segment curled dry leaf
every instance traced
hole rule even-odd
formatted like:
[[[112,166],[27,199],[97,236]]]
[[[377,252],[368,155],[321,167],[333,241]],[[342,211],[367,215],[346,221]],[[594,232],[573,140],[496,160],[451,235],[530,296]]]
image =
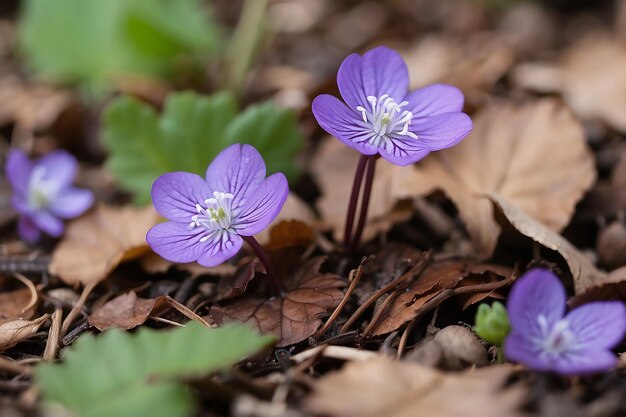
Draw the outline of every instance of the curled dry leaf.
[[[626,134],[626,72],[622,69],[626,68],[626,47],[607,35],[601,34],[594,34],[583,39],[566,51],[557,63],[547,64],[523,64],[517,67],[513,73],[513,81],[523,88],[544,93],[559,92],[577,115],[584,119],[602,121],[614,129]]]
[[[589,286],[583,291],[577,294],[568,301],[569,305],[573,307],[589,302],[596,301],[621,300],[626,301],[626,267],[622,267],[612,271],[606,275],[596,279],[593,285]]]
[[[360,155],[357,151],[350,149],[332,137],[321,144],[317,154],[312,160],[312,170],[322,193],[317,205],[322,217],[324,224],[332,228],[334,237],[338,241],[342,239],[346,213],[353,177]],[[396,223],[406,220],[411,216],[412,210],[411,205],[403,204],[401,200],[410,198],[412,189],[411,185],[414,175],[410,168],[396,166],[381,160],[377,163],[366,224],[363,234],[363,239],[367,240],[379,233],[387,231]]]
[[[22,288],[17,290],[0,293],[0,324],[1,324],[18,319],[27,320],[33,317],[36,309],[37,303],[32,303],[33,293],[27,288]]]
[[[138,326],[144,323],[155,309],[163,305],[163,297],[147,299],[138,297],[134,291],[129,292],[121,295],[108,302],[95,311],[88,319],[89,323],[102,331],[112,328],[120,328],[128,330]]]
[[[286,221],[282,221],[271,228],[269,232],[270,236],[269,242],[265,245],[268,250],[275,251],[294,246],[308,246],[314,239],[314,232],[312,228],[306,224],[297,220],[290,220]]]
[[[607,274],[597,269],[589,259],[574,246],[562,236],[548,228],[497,194],[490,194],[489,197],[498,207],[513,227],[522,234],[548,248],[558,252],[564,258],[567,263],[573,278],[575,293],[580,294],[585,292],[591,287],[602,281]]]
[[[262,333],[269,333],[274,335],[278,338],[277,346],[282,347],[300,342],[313,334],[322,323],[321,318],[331,312],[338,304],[342,298],[345,281],[340,277],[334,274],[318,272],[324,260],[324,256],[305,261],[299,270],[282,278],[287,291],[283,298],[277,297],[266,298],[248,297],[241,298],[223,306],[212,307],[210,313],[212,318],[220,325],[229,321],[237,321],[249,324]]]
[[[42,324],[46,322],[49,318],[49,314],[46,314],[34,320],[15,320],[3,323],[0,327],[0,351],[10,348],[23,340],[28,339],[38,331]]]
[[[507,103],[494,103],[479,113],[474,119],[474,128],[470,135],[455,147],[432,153],[418,165],[419,178],[412,184],[414,194],[424,194],[436,189],[441,189],[453,200],[468,230],[477,254],[484,259],[490,257],[496,246],[500,228],[493,216],[493,207],[486,195],[493,192],[537,220],[553,231],[560,231],[570,220],[576,204],[595,181],[596,174],[593,157],[587,145],[582,127],[565,106],[553,99],[543,99],[523,105],[515,105]]]
[[[519,410],[523,403],[527,390],[520,385],[504,388],[505,383],[512,373],[512,365],[496,365],[476,369],[462,373],[444,373],[413,363],[392,361],[381,357],[369,361],[348,363],[341,370],[324,377],[315,383],[313,392],[306,400],[305,405],[310,412],[333,417],[377,417],[381,416],[394,417],[411,417],[418,416],[441,417],[457,416],[472,417],[486,417],[519,416],[523,415]]]
[[[84,285],[104,279],[116,267],[123,261],[133,259],[145,253],[148,249],[145,239],[146,234],[150,227],[157,223],[159,218],[155,210],[150,206],[145,208],[125,207],[113,207],[105,205],[99,205],[86,215],[69,223],[64,237],[54,251],[49,269],[52,274],[57,275],[66,283],[70,285]]]

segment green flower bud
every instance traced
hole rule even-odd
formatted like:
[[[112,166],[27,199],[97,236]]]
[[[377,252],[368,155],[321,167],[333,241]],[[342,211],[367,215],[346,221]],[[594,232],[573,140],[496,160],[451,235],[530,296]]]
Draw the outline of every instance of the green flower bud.
[[[505,338],[508,334],[510,330],[508,315],[506,309],[502,303],[496,301],[490,306],[484,303],[480,305],[476,314],[474,331],[482,339],[499,347],[502,346]]]

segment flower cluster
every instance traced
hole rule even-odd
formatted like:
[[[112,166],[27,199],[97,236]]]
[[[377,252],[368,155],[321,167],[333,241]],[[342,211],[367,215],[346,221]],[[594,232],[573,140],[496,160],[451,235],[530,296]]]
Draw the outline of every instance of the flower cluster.
[[[94,198],[90,191],[71,186],[76,175],[78,166],[76,158],[64,151],[55,151],[33,162],[20,150],[12,150],[8,156],[6,164],[6,175],[13,189],[12,205],[20,214],[18,225],[18,232],[23,241],[34,242],[40,239],[42,232],[54,237],[58,237],[64,232],[64,225],[62,219],[70,219],[81,215],[93,204]]]
[[[280,172],[265,178],[266,172],[265,163],[257,150],[249,145],[234,144],[222,151],[207,168],[205,180],[196,174],[184,172],[167,173],[159,177],[152,186],[152,198],[156,210],[170,221],[153,226],[145,238],[156,253],[168,260],[182,263],[196,261],[203,266],[215,266],[234,256],[241,248],[244,238],[253,236],[267,227],[280,211],[288,195],[288,185],[285,176]]]
[[[507,306],[512,331],[505,340],[504,349],[505,356],[510,360],[522,363],[532,369],[542,371],[553,371],[563,374],[585,374],[607,370],[615,366],[618,358],[609,350],[622,340],[626,331],[626,308],[622,302],[595,302],[583,305],[565,314],[566,302],[566,293],[559,279],[550,270],[540,269],[533,269],[521,277],[511,289]]]

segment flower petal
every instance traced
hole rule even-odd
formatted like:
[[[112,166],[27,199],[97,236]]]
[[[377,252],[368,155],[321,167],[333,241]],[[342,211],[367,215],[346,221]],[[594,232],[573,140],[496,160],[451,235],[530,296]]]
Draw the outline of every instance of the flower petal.
[[[575,349],[580,350],[603,349],[610,349],[622,341],[626,332],[626,308],[622,302],[616,301],[614,302],[595,302],[586,304],[571,311],[566,317],[570,330],[575,334]]]
[[[252,236],[262,231],[271,223],[281,210],[288,195],[289,190],[286,177],[281,173],[276,173],[267,178],[250,197],[246,205],[242,209],[241,213],[238,214],[233,226],[239,235],[246,236]]]
[[[188,223],[191,222],[191,216],[197,214],[196,204],[204,205],[205,200],[212,197],[212,191],[204,180],[198,175],[185,172],[174,172],[162,175],[153,182],[151,194],[154,206],[157,211],[163,216],[169,220]]]
[[[348,107],[337,98],[326,94],[315,97],[312,103],[312,111],[315,117],[322,128],[348,146],[366,155],[372,155],[378,153],[378,147],[370,145],[368,142],[372,135],[371,128],[367,128],[362,120],[360,115],[355,111],[351,111]]]
[[[44,232],[53,237],[60,237],[64,230],[64,225],[62,221],[48,212],[41,210],[34,212],[30,215],[31,219],[37,227],[39,229]]]
[[[530,369],[537,370],[547,370],[551,369],[550,363],[545,360],[545,356],[542,355],[542,352],[530,337],[530,335],[521,331],[514,330],[506,337],[503,348],[505,357],[511,361],[523,364]]]
[[[357,106],[363,106],[368,104],[362,78],[362,67],[363,57],[355,53],[353,53],[346,58],[339,67],[337,75],[337,83],[341,96],[350,109],[356,111]]]
[[[397,165],[404,166],[415,163],[423,158],[430,153],[429,149],[425,148],[421,142],[409,137],[397,135],[395,135],[385,142],[379,150],[381,157],[390,162]]]
[[[75,157],[68,152],[63,150],[58,150],[45,155],[34,164],[46,168],[45,178],[52,179],[58,183],[61,188],[68,186],[72,183],[76,175],[78,168],[78,163]]]
[[[464,96],[460,89],[453,86],[444,84],[433,84],[412,92],[404,99],[410,102],[406,109],[410,110],[415,118],[421,118],[451,112],[462,112],[464,101]]]
[[[196,261],[203,255],[206,250],[206,245],[200,242],[200,240],[207,230],[201,227],[189,228],[188,224],[177,222],[165,222],[154,226],[147,232],[146,239],[152,250],[165,259],[174,262],[186,263]]]
[[[20,216],[18,223],[18,233],[21,239],[26,242],[31,243],[38,241],[41,237],[41,233],[29,216]]]
[[[15,192],[25,196],[28,192],[29,181],[33,166],[31,162],[25,153],[17,149],[12,149],[8,155],[6,163],[6,176]]]
[[[595,350],[583,350],[568,352],[562,356],[553,360],[550,369],[565,375],[580,375],[606,371],[611,369],[617,364],[618,360],[615,354],[607,350],[593,349]]]
[[[205,251],[202,257],[198,258],[198,264],[209,267],[219,265],[237,254],[241,248],[244,240],[238,235],[234,233],[228,233],[222,232],[214,237],[214,239],[210,239],[203,243],[205,245]]]
[[[92,192],[88,190],[74,187],[68,187],[61,192],[58,196],[49,203],[48,210],[55,216],[64,219],[69,219],[74,218],[82,214],[91,207],[94,201],[94,197]]]
[[[393,98],[397,103],[401,102],[407,94],[409,83],[409,78],[407,66],[402,57],[395,50],[381,46],[368,51],[364,54],[361,68],[363,85],[365,96],[372,96],[379,97],[386,94]],[[366,106],[368,102],[364,102],[359,105]]]
[[[261,155],[253,146],[245,144],[234,144],[223,150],[213,161],[209,166],[206,172],[206,180],[212,191],[224,192],[233,194],[234,196],[232,205],[233,209],[243,206],[249,194],[264,180],[266,172],[265,164]]]
[[[413,118],[409,127],[410,131],[416,134],[423,147],[427,148],[432,151],[447,148],[455,145],[461,141],[472,129],[472,122],[468,114],[452,112],[454,113],[445,113],[427,117],[419,118]]]
[[[530,338],[543,338],[544,336],[538,320],[539,316],[543,315],[549,328],[562,319],[565,311],[566,294],[562,284],[555,274],[546,269],[532,269],[519,278],[511,290],[507,304],[510,323],[513,331],[518,334],[523,334]]]

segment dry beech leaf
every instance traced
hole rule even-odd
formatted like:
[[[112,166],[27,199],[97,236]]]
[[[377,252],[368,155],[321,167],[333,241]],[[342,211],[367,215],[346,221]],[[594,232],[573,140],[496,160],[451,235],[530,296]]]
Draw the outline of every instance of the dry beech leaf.
[[[15,345],[21,341],[29,338],[37,332],[43,323],[44,323],[49,319],[49,315],[46,314],[32,321],[28,320],[16,320],[7,322],[0,325],[0,352]]]
[[[605,34],[594,34],[581,40],[565,52],[558,63],[550,64],[528,63],[518,66],[513,73],[513,81],[523,88],[544,93],[559,92],[577,115],[584,119],[600,120],[622,133],[626,133],[626,69],[626,47]]]
[[[272,228],[285,221],[290,221],[294,220],[313,227],[317,222],[314,213],[310,206],[299,197],[293,193],[290,192],[279,214],[272,222],[270,226],[255,236],[259,243],[263,245],[267,244],[271,238],[270,234]]]
[[[312,170],[322,193],[317,205],[324,223],[332,228],[334,237],[338,241],[342,240],[346,214],[354,173],[359,159],[360,153],[344,145],[335,138],[330,138],[321,144],[317,154],[312,161]],[[414,174],[410,168],[393,165],[380,159],[377,163],[366,224],[363,234],[363,240],[367,240],[379,233],[389,230],[394,224],[408,219],[413,212],[410,204],[401,204],[400,200],[410,198],[411,184]]]
[[[331,417],[412,417],[417,416],[440,417],[460,416],[467,417],[511,417],[524,415],[519,411],[526,396],[526,389],[518,385],[504,388],[507,379],[511,376],[513,369],[512,365],[494,365],[461,373],[445,373],[414,363],[392,361],[381,357],[369,361],[348,363],[339,371],[330,374],[315,383],[313,393],[306,399],[305,406],[310,412]]]
[[[500,228],[493,216],[493,206],[485,194],[494,193],[538,220],[553,231],[559,231],[569,223],[576,204],[595,181],[596,172],[593,157],[587,146],[582,126],[562,104],[553,99],[543,99],[522,105],[515,105],[507,103],[494,103],[479,113],[474,119],[474,130],[459,145],[439,152],[433,152],[418,165],[419,178],[413,183],[414,194],[424,194],[436,189],[442,189],[456,205],[469,233],[478,256],[482,258],[490,257],[496,246]]]
[[[22,288],[17,290],[0,293],[0,324],[1,324],[18,319],[27,320],[33,317],[36,309],[36,303],[26,310],[24,310],[31,302],[33,294],[28,288]]]
[[[219,325],[231,321],[245,322],[262,333],[274,334],[278,338],[277,346],[280,347],[294,344],[302,341],[313,334],[322,323],[321,318],[329,314],[338,304],[342,298],[345,281],[337,275],[328,273],[320,273],[319,268],[326,258],[318,257],[304,262],[299,270],[282,279],[288,293],[283,298],[275,297],[267,298],[243,297],[223,306],[212,307],[210,312],[211,316]]]
[[[588,302],[597,301],[620,300],[626,301],[626,267],[622,267],[612,271],[606,275],[599,278],[590,286],[570,299],[568,303],[572,308]]]
[[[102,331],[112,328],[120,328],[128,330],[138,326],[144,323],[155,309],[163,305],[163,297],[147,299],[138,297],[134,291],[130,291],[115,298],[105,304],[95,311],[88,319],[90,324]]]
[[[312,228],[303,222],[296,220],[290,220],[286,221],[283,221],[270,228],[270,237],[269,241],[265,246],[269,251],[274,251],[293,246],[308,246],[314,239],[314,232]]]
[[[125,207],[114,207],[103,205],[99,205],[86,215],[69,223],[65,235],[53,253],[49,269],[52,274],[57,275],[66,283],[70,285],[87,284],[103,280],[118,265],[123,261],[136,258],[148,250],[145,236],[150,227],[157,223],[159,218],[155,210],[150,206],[145,208]]]
[[[497,194],[490,194],[489,197],[498,207],[512,226],[523,235],[528,237],[546,247],[557,252],[564,258],[567,263],[573,278],[575,293],[579,294],[583,293],[603,280],[606,274],[596,268],[590,260],[574,246],[562,236],[548,228]]]
[[[242,262],[241,264],[234,274],[226,276],[222,276],[217,285],[216,291],[217,295],[217,300],[220,301],[240,296],[245,292],[248,285],[255,276],[256,272],[265,272],[265,269],[257,257],[247,262]]]
[[[497,265],[458,261],[442,261],[427,266],[418,277],[411,282],[406,289],[400,291],[399,295],[386,306],[382,317],[371,330],[371,334],[375,336],[392,332],[400,328],[407,322],[420,315],[425,304],[444,290],[454,288],[462,284],[465,279],[473,276],[472,284],[489,282],[491,273],[503,278],[511,274],[510,268]],[[379,303],[375,309],[374,316],[379,315],[379,309],[386,303]]]

